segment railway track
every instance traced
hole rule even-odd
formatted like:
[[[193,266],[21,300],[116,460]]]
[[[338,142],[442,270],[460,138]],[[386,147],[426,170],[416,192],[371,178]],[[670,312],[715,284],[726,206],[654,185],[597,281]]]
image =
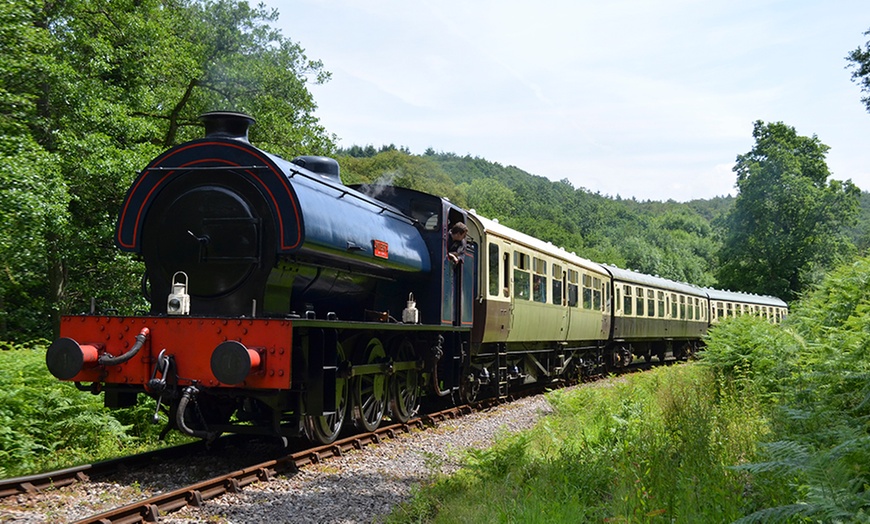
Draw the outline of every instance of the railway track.
[[[468,405],[454,407],[415,418],[404,424],[395,424],[379,428],[373,432],[356,434],[327,445],[295,451],[176,489],[137,501],[75,521],[79,523],[121,524],[147,522],[158,522],[158,518],[188,506],[201,506],[205,501],[227,493],[236,493],[254,482],[267,481],[277,475],[294,473],[309,465],[321,463],[333,457],[339,457],[352,450],[359,450],[371,444],[377,444],[401,434],[436,426],[439,422],[458,418],[464,415],[488,408],[498,403],[495,399]],[[108,478],[122,470],[163,463],[203,451],[206,447],[201,441],[181,446],[103,462],[23,477],[0,480],[0,500],[22,495],[30,496],[79,483],[86,483],[98,478]],[[224,439],[241,440],[239,436],[231,435]]]
[[[441,422],[488,409],[500,402],[495,399],[489,399],[472,404],[455,407],[414,418],[406,423],[386,426],[369,433],[355,434],[329,445],[296,449],[277,457],[255,463],[203,480],[75,521],[79,523],[124,523],[157,522],[159,518],[188,506],[200,507],[206,501],[228,493],[238,493],[245,487],[256,482],[267,481],[278,475],[295,473],[306,466],[318,464],[351,451],[420,429],[436,426]],[[118,471],[169,463],[178,458],[205,451],[205,446],[201,441],[190,444],[123,458],[36,475],[0,480],[0,500],[18,495],[31,495],[81,482],[86,483],[98,478],[110,478]],[[650,368],[648,362],[626,367],[622,372],[635,372]],[[242,436],[230,435],[221,439],[223,443],[246,440]],[[535,390],[512,396],[510,400],[542,392]],[[594,381],[602,376],[587,377]]]

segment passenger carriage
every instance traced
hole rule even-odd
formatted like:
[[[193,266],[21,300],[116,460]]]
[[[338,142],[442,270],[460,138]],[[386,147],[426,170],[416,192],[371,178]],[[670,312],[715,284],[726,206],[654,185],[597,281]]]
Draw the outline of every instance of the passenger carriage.
[[[774,323],[779,323],[787,316],[788,310],[787,304],[779,298],[769,296],[730,291],[724,291],[705,287],[704,292],[708,295],[710,302],[710,312],[711,324],[717,323],[725,319],[750,314],[758,315],[769,320]]]
[[[684,358],[698,349],[700,339],[706,332],[709,322],[709,307],[707,293],[694,286],[611,266],[604,266],[612,277],[613,293],[613,340],[615,365],[625,365],[632,360],[632,356],[642,357],[649,361],[652,355],[663,361],[670,350],[675,358]]]

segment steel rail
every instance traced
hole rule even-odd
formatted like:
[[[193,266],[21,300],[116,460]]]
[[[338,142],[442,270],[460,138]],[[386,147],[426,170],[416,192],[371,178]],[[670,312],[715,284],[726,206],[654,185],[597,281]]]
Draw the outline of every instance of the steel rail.
[[[312,448],[267,461],[181,488],[79,520],[74,524],[129,524],[157,522],[159,517],[178,510],[188,505],[198,507],[208,500],[227,493],[238,493],[246,486],[259,481],[265,481],[285,472],[294,473],[306,466],[319,463],[330,458],[343,456],[348,451],[361,449],[367,445],[380,443],[386,438],[395,438],[400,434],[409,433],[414,429],[426,429],[446,420],[454,419],[499,403],[494,400],[450,408],[436,413],[427,414],[403,423],[382,427],[372,432],[354,435],[327,445]]]
[[[66,486],[80,482],[88,482],[92,476],[101,476],[108,475],[122,467],[134,467],[161,459],[172,459],[190,454],[205,449],[206,445],[201,441],[189,443],[119,458],[31,475],[4,479],[0,479],[0,499],[22,494],[35,494],[47,489],[52,489]],[[223,438],[233,438],[233,434]]]

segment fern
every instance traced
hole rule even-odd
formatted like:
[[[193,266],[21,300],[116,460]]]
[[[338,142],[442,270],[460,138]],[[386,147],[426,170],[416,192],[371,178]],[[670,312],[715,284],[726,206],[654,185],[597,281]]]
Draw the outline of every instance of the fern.
[[[806,504],[791,504],[787,505],[763,509],[736,520],[733,524],[745,524],[772,523],[781,524],[791,522],[802,522],[806,520],[805,518],[815,515],[815,508]],[[795,519],[795,517],[803,517],[799,519]]]

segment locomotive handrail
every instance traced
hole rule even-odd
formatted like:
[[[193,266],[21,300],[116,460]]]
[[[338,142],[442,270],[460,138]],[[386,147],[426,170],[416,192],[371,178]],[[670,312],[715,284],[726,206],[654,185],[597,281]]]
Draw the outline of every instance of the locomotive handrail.
[[[269,166],[263,165],[253,165],[249,166],[208,166],[192,167],[186,166],[182,167],[178,166],[172,167],[161,166],[149,167],[142,171],[171,171],[175,170],[196,171],[206,170],[210,171],[215,170],[246,170],[253,169],[257,170],[266,169],[270,169]]]

